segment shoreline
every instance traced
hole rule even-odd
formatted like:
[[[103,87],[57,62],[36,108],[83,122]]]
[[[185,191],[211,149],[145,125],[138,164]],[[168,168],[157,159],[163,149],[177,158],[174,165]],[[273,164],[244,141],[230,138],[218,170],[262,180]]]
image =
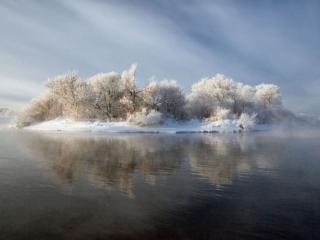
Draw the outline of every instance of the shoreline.
[[[144,126],[137,126],[125,121],[117,122],[84,121],[73,121],[69,119],[62,118],[58,118],[50,121],[43,122],[22,128],[23,130],[32,131],[57,132],[86,132],[109,133],[152,133],[157,134],[161,133],[174,134],[203,133],[233,133],[248,132],[265,131],[270,129],[270,125],[257,124],[248,129],[243,129],[239,127],[237,120],[224,120],[212,122],[202,122],[198,120],[192,120],[180,122],[172,120],[167,121],[160,125]]]

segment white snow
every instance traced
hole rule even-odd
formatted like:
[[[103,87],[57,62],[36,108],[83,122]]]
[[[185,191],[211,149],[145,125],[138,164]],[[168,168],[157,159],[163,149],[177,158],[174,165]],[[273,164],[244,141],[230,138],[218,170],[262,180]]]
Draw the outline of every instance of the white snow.
[[[267,130],[269,126],[261,125],[255,125],[253,128],[246,130],[241,129],[239,126],[238,120],[224,120],[212,122],[202,122],[198,120],[191,120],[187,121],[179,122],[172,120],[168,120],[160,125],[156,125],[143,127],[134,125],[125,121],[121,122],[104,122],[94,121],[96,122],[84,121],[78,122],[68,119],[60,117],[59,118],[23,128],[27,130],[44,131],[55,131],[78,132],[94,132],[117,133],[189,133],[221,132],[228,132],[251,131],[251,130],[256,131]]]

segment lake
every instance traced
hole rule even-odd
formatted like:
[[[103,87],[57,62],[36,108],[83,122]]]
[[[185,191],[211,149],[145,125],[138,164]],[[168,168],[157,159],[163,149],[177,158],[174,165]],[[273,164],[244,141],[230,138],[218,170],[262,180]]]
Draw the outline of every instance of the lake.
[[[320,239],[320,133],[280,133],[206,134],[119,134],[111,135],[82,133],[41,133],[18,131],[0,131],[0,239],[139,239]]]

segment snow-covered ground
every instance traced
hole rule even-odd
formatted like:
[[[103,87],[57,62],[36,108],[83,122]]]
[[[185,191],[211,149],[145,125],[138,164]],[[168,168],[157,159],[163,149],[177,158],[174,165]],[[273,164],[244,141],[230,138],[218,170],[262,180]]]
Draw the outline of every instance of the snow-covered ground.
[[[79,132],[94,132],[117,133],[194,133],[217,132],[228,132],[251,131],[258,131],[267,130],[269,126],[261,125],[255,125],[253,128],[245,130],[241,129],[239,126],[238,120],[226,120],[211,122],[202,122],[197,120],[193,120],[181,122],[177,122],[172,120],[169,120],[164,123],[160,125],[156,125],[143,127],[137,126],[127,122],[101,122],[97,121],[93,122],[83,122],[85,121],[77,122],[63,118],[58,118],[53,120],[44,122],[23,128],[27,130],[42,131],[56,131]]]

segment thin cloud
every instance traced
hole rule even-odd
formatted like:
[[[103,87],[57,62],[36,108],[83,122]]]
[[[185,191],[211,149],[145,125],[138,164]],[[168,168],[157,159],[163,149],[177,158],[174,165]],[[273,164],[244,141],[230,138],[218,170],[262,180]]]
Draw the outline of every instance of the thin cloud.
[[[316,64],[320,59],[320,31],[318,27],[320,4],[316,1],[293,3],[289,1],[255,3],[251,1],[140,1],[77,1],[43,1],[0,1],[0,27],[2,34],[0,41],[0,99],[1,103],[26,104],[27,100],[38,95],[37,91],[20,92],[19,88],[33,84],[35,90],[42,89],[45,79],[72,70],[78,70],[81,77],[85,78],[98,72],[113,71],[120,71],[134,62],[139,63],[138,80],[140,86],[146,84],[152,75],[159,79],[165,78],[176,79],[188,91],[191,84],[201,78],[221,72],[239,81],[251,84],[262,82],[272,82],[281,86],[286,104],[291,110],[310,112],[320,112],[320,107],[316,102],[318,93],[309,89],[311,84],[317,86],[320,75],[320,71]],[[21,99],[14,99],[9,96],[21,94]],[[308,100],[302,95],[308,93]]]

